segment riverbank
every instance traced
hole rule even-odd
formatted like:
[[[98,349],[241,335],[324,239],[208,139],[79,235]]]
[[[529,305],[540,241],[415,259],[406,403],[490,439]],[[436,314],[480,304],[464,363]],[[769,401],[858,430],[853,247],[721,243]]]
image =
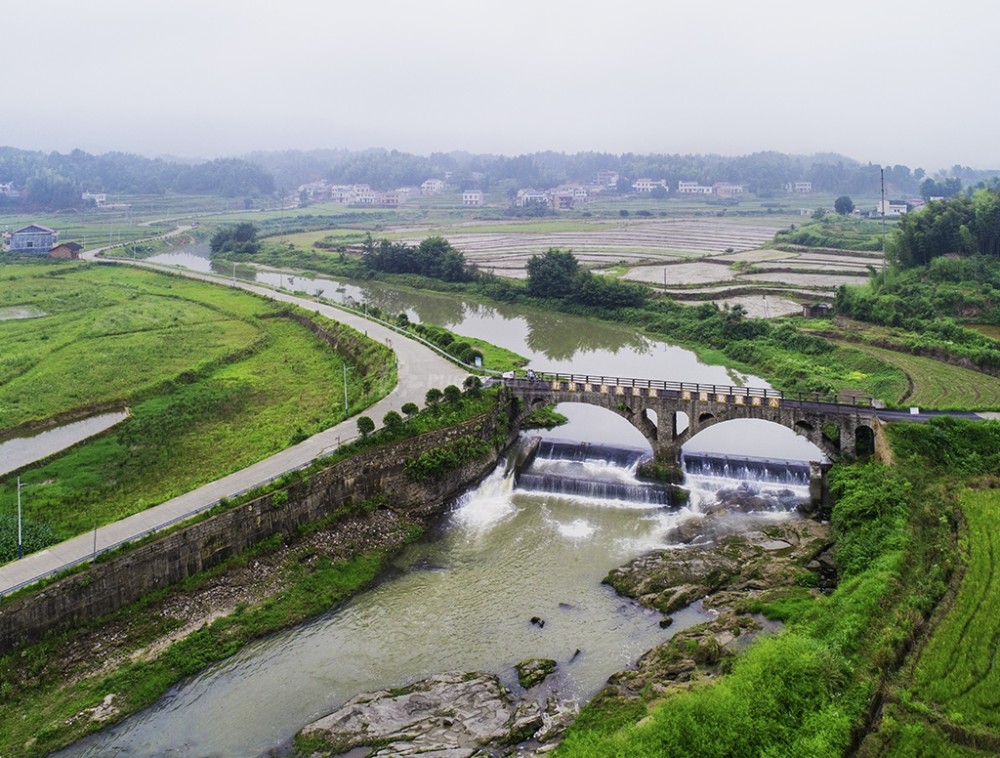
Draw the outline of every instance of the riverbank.
[[[82,628],[49,637],[0,660],[5,704],[0,755],[42,756],[121,720],[157,700],[174,683],[201,670],[212,661],[227,657],[251,640],[330,610],[375,582],[387,566],[390,558],[405,544],[419,536],[427,524],[423,518],[409,516],[372,503],[296,539],[276,537],[176,587],[151,594],[132,605]]]
[[[323,613],[374,582],[400,547],[418,536],[452,498],[492,471],[509,438],[507,404],[502,402],[490,413],[438,431],[368,450],[290,486],[124,554],[0,608],[5,636],[15,640],[40,623],[54,624],[74,617],[78,622],[66,631],[33,631],[28,637],[42,641],[17,648],[0,659],[0,692],[6,705],[0,717],[0,755],[44,755],[156,702],[176,681],[201,671],[207,664],[230,656],[248,642]],[[433,480],[415,481],[406,471],[406,463],[427,452],[447,451],[454,440],[478,439],[486,443],[476,448],[476,456],[439,461]],[[148,585],[130,605],[113,604],[123,594]],[[271,536],[257,536],[246,548],[233,548],[263,528]],[[118,609],[93,619],[99,607]],[[196,573],[183,573],[192,565],[204,568]],[[163,587],[170,576],[177,583]]]

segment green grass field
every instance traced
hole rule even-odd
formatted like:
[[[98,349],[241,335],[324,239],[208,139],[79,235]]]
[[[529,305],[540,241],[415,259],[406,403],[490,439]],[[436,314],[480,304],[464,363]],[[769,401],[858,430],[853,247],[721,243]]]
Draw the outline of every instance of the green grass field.
[[[50,460],[23,470],[25,520],[63,539],[138,511],[253,463],[344,418],[344,357],[290,318],[280,317],[278,305],[239,291],[175,277],[117,267],[39,265],[0,269],[8,285],[0,289],[0,307],[31,303],[51,315],[31,319],[0,321],[0,342],[10,346],[14,359],[0,363],[0,430],[86,408],[95,403],[117,401],[130,405],[131,418],[111,431]],[[352,351],[348,363],[348,396],[351,413],[368,406],[396,384],[388,349],[346,329],[337,336]],[[0,516],[12,514],[16,501],[14,478],[9,476],[0,485]]]

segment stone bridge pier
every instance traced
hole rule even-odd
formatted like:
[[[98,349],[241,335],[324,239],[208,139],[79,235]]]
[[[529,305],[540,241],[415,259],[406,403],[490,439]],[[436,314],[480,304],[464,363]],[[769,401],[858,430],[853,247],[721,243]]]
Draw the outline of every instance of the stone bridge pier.
[[[736,419],[759,419],[779,424],[806,438],[831,457],[858,455],[860,443],[864,452],[874,452],[877,444],[875,410],[869,405],[844,403],[822,398],[789,398],[774,390],[599,377],[548,374],[537,380],[505,379],[513,395],[521,400],[524,415],[541,406],[569,402],[594,405],[608,409],[625,418],[647,438],[659,460],[679,461],[682,444],[701,431],[718,423]]]

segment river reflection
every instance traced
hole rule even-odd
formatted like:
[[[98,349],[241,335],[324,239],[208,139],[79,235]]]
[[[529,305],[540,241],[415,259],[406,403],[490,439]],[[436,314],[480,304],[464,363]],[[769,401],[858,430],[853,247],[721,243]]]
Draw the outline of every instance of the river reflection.
[[[320,276],[312,277],[258,269],[254,280],[268,285],[359,307],[365,304],[375,306],[390,317],[405,312],[411,321],[443,326],[461,335],[478,338],[523,355],[535,369],[612,376],[646,378],[725,385],[736,384],[758,387],[769,387],[760,377],[739,375],[724,367],[705,364],[692,352],[661,341],[645,337],[629,327],[571,315],[503,304],[482,304],[459,296],[399,289],[377,282],[353,283]],[[150,257],[152,262],[232,275],[228,263],[210,264],[206,246]],[[237,269],[236,276],[242,279],[250,272]]]

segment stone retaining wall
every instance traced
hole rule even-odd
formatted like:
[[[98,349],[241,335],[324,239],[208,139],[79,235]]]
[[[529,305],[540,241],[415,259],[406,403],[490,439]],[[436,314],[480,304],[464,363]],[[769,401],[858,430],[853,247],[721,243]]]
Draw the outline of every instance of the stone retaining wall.
[[[37,640],[48,632],[87,622],[125,606],[152,591],[170,585],[212,567],[276,534],[294,534],[299,527],[319,520],[340,508],[382,497],[387,507],[416,515],[429,515],[440,511],[453,498],[488,474],[495,466],[501,452],[517,433],[510,431],[509,403],[501,402],[496,411],[456,426],[359,453],[282,490],[283,495],[268,494],[185,528],[58,581],[43,590],[0,606],[0,653],[5,653],[23,642]],[[427,481],[415,482],[404,473],[405,459],[465,436],[476,436],[491,443],[491,454]]]

